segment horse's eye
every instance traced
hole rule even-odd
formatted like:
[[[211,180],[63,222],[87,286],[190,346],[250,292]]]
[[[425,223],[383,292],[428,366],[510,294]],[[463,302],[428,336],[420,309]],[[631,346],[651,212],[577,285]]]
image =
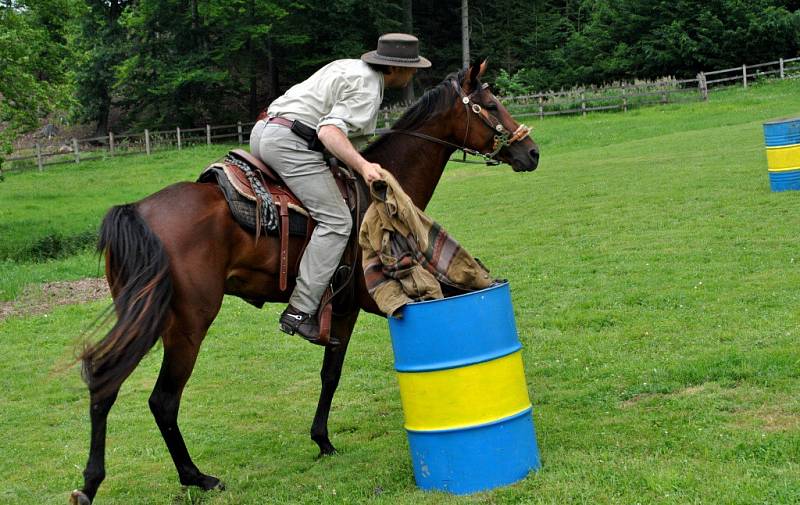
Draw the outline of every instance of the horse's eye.
[[[484,107],[486,109],[492,111],[497,111],[498,109],[496,104],[492,102],[488,102]]]

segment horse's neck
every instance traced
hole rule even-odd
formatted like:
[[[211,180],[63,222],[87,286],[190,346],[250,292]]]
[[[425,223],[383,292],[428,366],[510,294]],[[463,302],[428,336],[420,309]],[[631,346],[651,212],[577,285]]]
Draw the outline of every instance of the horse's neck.
[[[447,161],[456,149],[419,138],[399,133],[394,133],[379,146],[366,155],[369,161],[379,163],[382,167],[391,172],[417,207],[424,210],[431,199],[442,174]],[[442,132],[438,132],[431,128],[425,128],[418,131],[441,139]]]

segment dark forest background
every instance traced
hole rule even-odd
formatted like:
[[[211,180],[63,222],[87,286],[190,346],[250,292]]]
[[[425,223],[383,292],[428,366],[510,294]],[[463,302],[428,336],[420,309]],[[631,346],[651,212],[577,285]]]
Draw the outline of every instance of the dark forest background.
[[[417,94],[461,66],[461,0],[417,1],[413,0],[0,0],[0,124],[6,139],[42,124],[42,118],[65,122],[94,124],[99,135],[112,126],[116,132],[146,125],[151,128],[211,124],[251,120],[272,98],[328,61],[337,58],[356,58],[375,47],[379,33],[410,30],[421,39],[421,52],[435,63],[431,69],[419,73],[414,85]],[[490,59],[490,77],[502,93],[520,93],[637,78],[694,77],[697,72],[800,55],[800,0],[560,0],[470,0],[471,57]]]

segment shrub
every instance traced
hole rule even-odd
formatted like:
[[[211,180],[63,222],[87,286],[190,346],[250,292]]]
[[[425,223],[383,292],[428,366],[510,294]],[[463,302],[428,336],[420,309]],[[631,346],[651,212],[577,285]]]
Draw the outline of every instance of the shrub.
[[[70,256],[87,249],[93,248],[97,241],[97,230],[88,230],[72,235],[64,236],[57,232],[51,233],[40,238],[31,245],[23,250],[16,259],[20,261],[43,261]]]

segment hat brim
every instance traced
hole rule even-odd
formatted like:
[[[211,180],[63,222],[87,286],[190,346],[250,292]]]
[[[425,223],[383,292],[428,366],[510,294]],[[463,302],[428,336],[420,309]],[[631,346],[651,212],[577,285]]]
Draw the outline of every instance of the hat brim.
[[[411,62],[405,61],[400,61],[383,57],[378,54],[376,50],[375,50],[362,54],[361,60],[367,63],[389,66],[417,68],[428,68],[432,66],[432,63],[427,59],[421,56],[420,56],[418,61]]]

